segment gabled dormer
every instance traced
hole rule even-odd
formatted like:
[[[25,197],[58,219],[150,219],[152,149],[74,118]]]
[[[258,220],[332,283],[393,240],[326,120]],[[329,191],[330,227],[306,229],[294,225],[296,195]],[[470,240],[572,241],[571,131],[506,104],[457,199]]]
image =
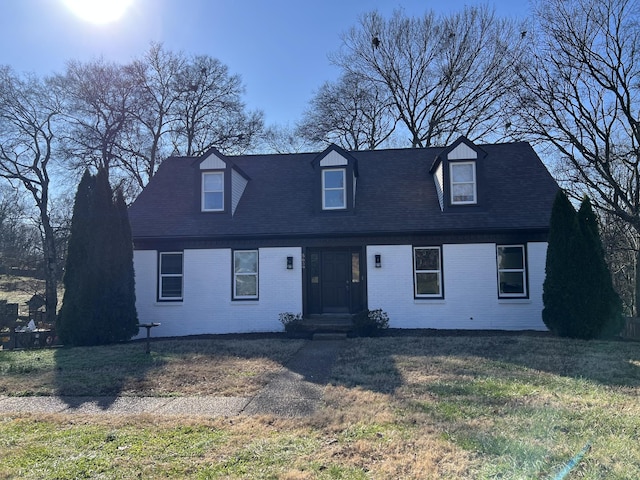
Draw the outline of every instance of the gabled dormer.
[[[311,163],[316,172],[315,185],[315,210],[321,212],[328,212],[353,211],[356,203],[356,192],[358,173],[357,159],[341,148],[333,144],[313,159]]]
[[[462,135],[453,144],[442,151],[436,158],[430,170],[434,180],[440,205],[442,211],[481,205],[483,188],[483,161],[486,156],[486,152]]]
[[[228,158],[223,155],[217,149],[211,148],[195,163],[199,170],[200,211],[207,213],[234,214],[250,178]]]

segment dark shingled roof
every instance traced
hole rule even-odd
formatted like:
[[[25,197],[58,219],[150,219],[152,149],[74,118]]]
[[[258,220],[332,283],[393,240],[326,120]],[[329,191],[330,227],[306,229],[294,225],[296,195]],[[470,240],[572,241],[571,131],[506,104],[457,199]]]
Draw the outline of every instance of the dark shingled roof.
[[[442,148],[380,150],[348,152],[358,161],[356,204],[353,212],[318,212],[318,173],[310,164],[319,153],[254,155],[226,157],[250,178],[234,215],[200,212],[200,181],[199,158],[175,157],[164,161],[153,178],[130,208],[129,215],[134,239],[196,237],[200,238],[316,235],[447,233],[482,231],[538,230],[548,228],[551,208],[558,186],[529,144],[520,142],[480,146],[486,155],[476,161],[482,164],[483,174],[479,178],[479,206],[451,208],[441,211],[433,178],[429,171]]]

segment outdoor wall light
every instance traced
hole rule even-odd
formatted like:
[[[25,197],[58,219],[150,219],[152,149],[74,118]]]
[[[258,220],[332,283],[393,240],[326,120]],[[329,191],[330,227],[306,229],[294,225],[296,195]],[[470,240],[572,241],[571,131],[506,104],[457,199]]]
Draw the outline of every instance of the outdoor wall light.
[[[376,254],[374,255],[375,263],[375,267],[377,268],[381,268],[381,254]]]
[[[286,266],[288,270],[293,269],[293,256],[287,256],[287,261]]]

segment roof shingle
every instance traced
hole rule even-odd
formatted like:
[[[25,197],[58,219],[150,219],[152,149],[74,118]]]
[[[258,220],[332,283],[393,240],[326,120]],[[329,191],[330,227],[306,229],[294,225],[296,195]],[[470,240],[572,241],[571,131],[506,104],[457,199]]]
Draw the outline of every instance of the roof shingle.
[[[358,161],[359,176],[357,180],[355,208],[353,212],[316,212],[318,188],[315,184],[320,177],[310,164],[319,153],[255,155],[229,157],[250,179],[234,215],[200,212],[200,172],[194,158],[176,157],[165,160],[153,178],[129,209],[129,216],[134,238],[159,238],[248,236],[253,237],[277,235],[296,236],[302,235],[353,234],[428,233],[534,229],[548,229],[551,208],[558,186],[529,144],[520,142],[481,146],[487,155],[482,160],[484,191],[478,206],[441,211],[433,178],[429,171],[442,148],[380,150],[348,152]]]

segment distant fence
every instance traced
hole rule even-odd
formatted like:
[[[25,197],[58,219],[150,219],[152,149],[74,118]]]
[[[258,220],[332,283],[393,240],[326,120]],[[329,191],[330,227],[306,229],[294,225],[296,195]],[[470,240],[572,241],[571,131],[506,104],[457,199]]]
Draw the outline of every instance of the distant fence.
[[[625,327],[621,334],[622,337],[627,339],[640,340],[640,318],[636,317],[627,317]]]

